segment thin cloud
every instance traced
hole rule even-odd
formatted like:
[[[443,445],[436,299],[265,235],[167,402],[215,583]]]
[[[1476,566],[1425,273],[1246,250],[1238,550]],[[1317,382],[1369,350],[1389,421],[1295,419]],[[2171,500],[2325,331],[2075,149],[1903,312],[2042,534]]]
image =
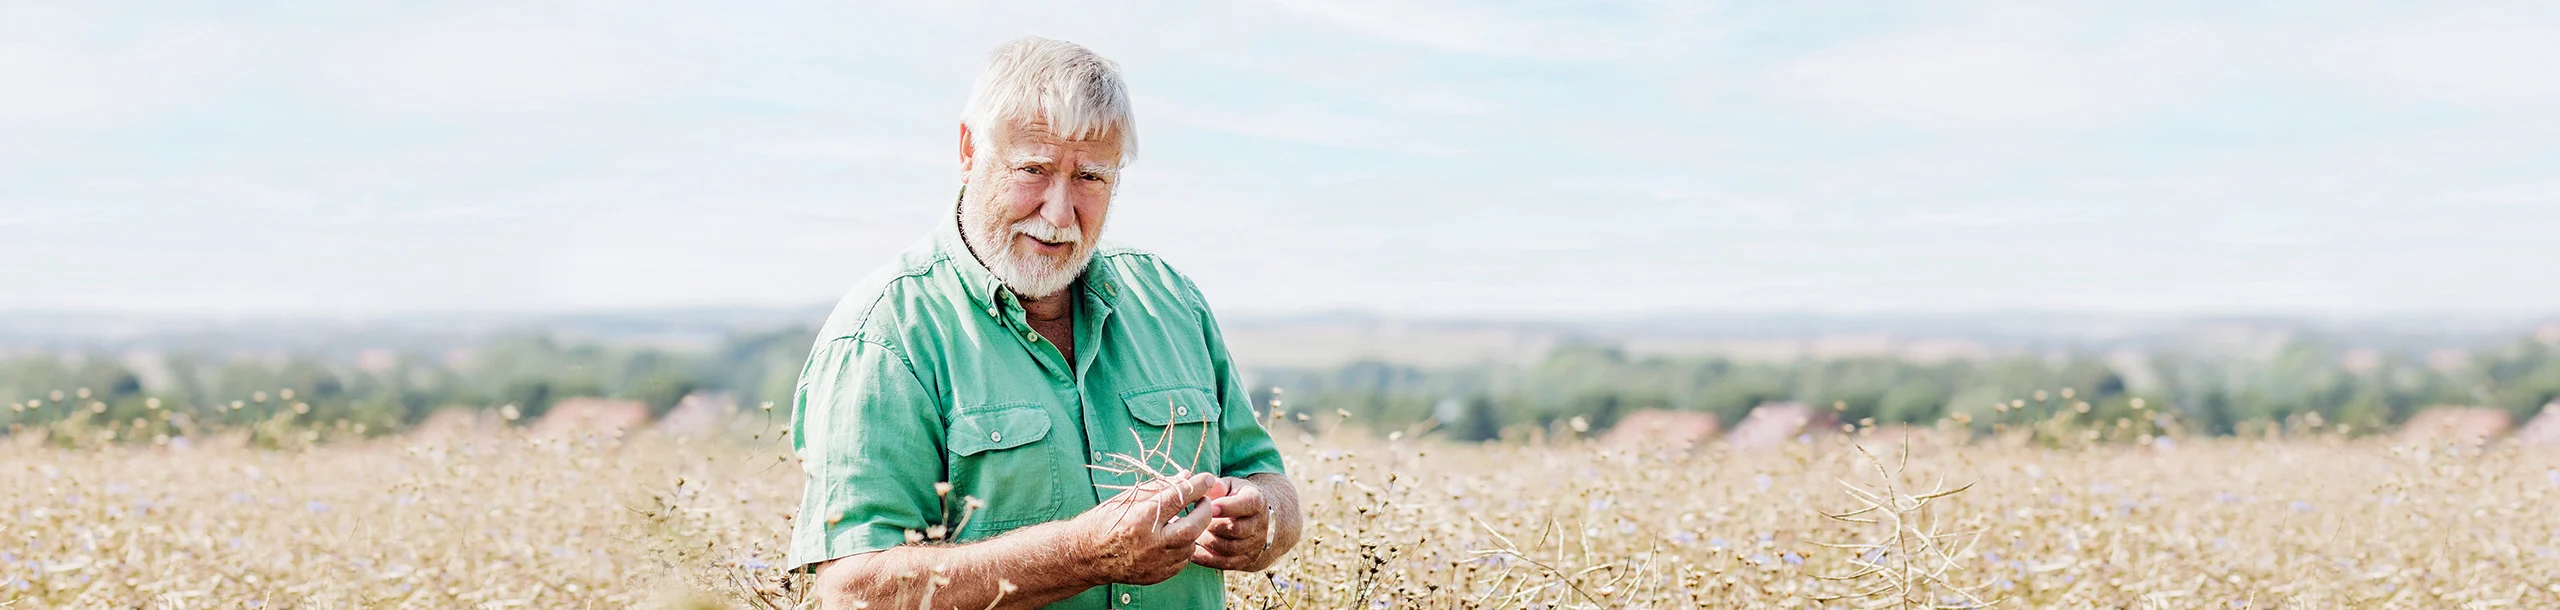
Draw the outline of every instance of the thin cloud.
[[[0,265],[0,285],[44,287],[0,294],[0,308],[155,303],[184,310],[558,308],[724,302],[787,305],[823,302],[926,231],[953,194],[953,122],[987,47],[1027,33],[1085,42],[1127,66],[1151,153],[1133,168],[1115,208],[1113,237],[1167,254],[1224,305],[1283,312],[1322,308],[1547,313],[1677,309],[2102,307],[2141,310],[2235,306],[2401,308],[2492,299],[2518,307],[2560,307],[2559,293],[2514,282],[2514,261],[2560,257],[2535,228],[2560,225],[2555,80],[2534,78],[2560,24],[2536,7],[2005,6],[1979,15],[1900,6],[1278,0],[1250,5],[873,4],[772,9],[495,4],[417,8],[388,5],[253,16],[71,4],[13,6],[0,31],[1,132],[0,163],[0,260],[76,261],[74,265]]]
[[[1771,79],[1774,90],[1853,116],[1925,128],[2084,124],[2122,120],[2202,92],[2218,78],[2220,41],[2183,32],[2155,32],[2094,44],[2072,40],[2040,26],[2034,32],[1974,27],[1929,28],[1822,49],[1777,66]]]
[[[2560,58],[2560,11],[2545,8],[2520,12],[2475,10],[2353,31],[2324,42],[2320,49],[2333,59],[2323,67],[2349,81],[2370,87],[2378,94],[2438,102],[2469,108],[2560,108],[2560,78],[2551,78],[2553,58]]]
[[[351,37],[333,52],[326,69],[330,82],[369,107],[407,114],[473,114],[530,112],[567,108],[592,109],[626,103],[662,101],[669,96],[702,90],[703,66],[597,25],[573,21],[484,14],[440,19],[374,35]]]
[[[1417,137],[1381,118],[1295,106],[1244,108],[1227,108],[1165,100],[1142,100],[1151,118],[1234,135],[1280,142],[1331,147],[1386,151],[1427,156],[1452,156],[1470,152],[1468,148]]]
[[[219,28],[178,25],[136,28],[144,32],[125,43],[111,44],[85,39],[71,30],[44,27],[49,19],[106,27],[81,15],[32,6],[8,8],[11,18],[0,22],[0,91],[0,125],[51,130],[101,125],[147,117],[215,97],[237,84],[246,71],[247,44],[240,33]]]
[[[1327,22],[1373,39],[1455,53],[1499,57],[1566,59],[1602,58],[1623,55],[1632,48],[1629,38],[1607,35],[1625,24],[1581,18],[1581,13],[1551,10],[1535,15],[1514,14],[1482,4],[1464,4],[1423,0],[1270,0],[1273,5]]]

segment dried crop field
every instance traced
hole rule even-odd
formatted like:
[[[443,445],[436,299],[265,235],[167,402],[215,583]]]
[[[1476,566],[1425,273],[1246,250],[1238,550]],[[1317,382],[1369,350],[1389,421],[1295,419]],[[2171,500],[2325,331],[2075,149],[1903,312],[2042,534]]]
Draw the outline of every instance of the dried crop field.
[[[2395,447],[2373,439],[2187,440],[2060,449],[1991,440],[1952,445],[1923,435],[1905,444],[1870,440],[1874,461],[1839,437],[1762,452],[1626,450],[1577,441],[1481,446],[1405,441],[1283,439],[1312,516],[1308,541],[1270,573],[1229,577],[1233,605],[1246,608],[1860,606],[1901,604],[2037,607],[2560,607],[2560,452],[2514,447]],[[0,455],[0,607],[788,607],[804,601],[775,564],[799,483],[772,438],[730,442],[639,436],[626,440],[541,441],[504,434],[435,441],[388,439],[269,451],[219,443],[67,449],[16,442]]]

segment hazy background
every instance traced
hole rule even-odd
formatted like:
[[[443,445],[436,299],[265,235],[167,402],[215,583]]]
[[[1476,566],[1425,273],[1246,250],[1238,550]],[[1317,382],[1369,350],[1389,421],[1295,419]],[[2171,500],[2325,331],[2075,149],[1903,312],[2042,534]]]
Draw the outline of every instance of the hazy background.
[[[1762,400],[1830,401],[1912,422],[2061,385],[2104,386],[2223,421],[2323,411],[2388,424],[2430,404],[2485,404],[2524,414],[2560,394],[2560,238],[2559,7],[2549,3],[1931,3],[1925,6],[1709,3],[1489,3],[1288,0],[1221,3],[577,3],[0,3],[0,315],[0,400],[89,385],[213,406],[260,388],[336,383],[350,412],[410,423],[443,404],[486,406],[598,393],[667,403],[691,390],[783,400],[813,325],[850,284],[928,231],[956,194],[956,115],[987,49],[1026,33],[1081,42],[1122,63],[1132,87],[1143,146],[1114,208],[1111,237],[1159,252],[1202,284],[1258,380],[1349,392],[1362,413],[1409,420],[1469,397],[1501,403],[1505,420],[1659,406],[1732,416]]]
[[[957,113],[986,50],[1024,33],[1079,41],[1123,63],[1133,88],[1144,144],[1115,209],[1112,236],[1169,256],[1230,315],[1355,310],[1410,316],[1573,316],[1639,311],[1960,312],[1994,310],[2325,314],[2560,311],[2548,261],[2560,260],[2560,82],[2546,73],[2560,46],[2560,10],[2547,3],[2169,3],[2134,7],[1940,3],[1922,7],[1724,5],[1719,3],[1470,3],[1286,1],[1221,3],[359,3],[314,7],[256,3],[10,3],[0,10],[0,282],[0,309],[204,314],[502,312],[822,304],[920,234],[954,194]]]

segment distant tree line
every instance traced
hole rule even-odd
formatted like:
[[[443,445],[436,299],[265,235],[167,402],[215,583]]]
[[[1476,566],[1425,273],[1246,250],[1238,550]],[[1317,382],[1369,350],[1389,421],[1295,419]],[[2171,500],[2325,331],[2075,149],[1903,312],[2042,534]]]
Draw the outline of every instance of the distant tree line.
[[[2160,351],[2133,359],[2068,353],[1927,361],[1879,356],[1768,361],[1712,356],[1636,355],[1602,342],[1566,344],[1530,364],[1423,367],[1373,362],[1318,368],[1252,369],[1256,406],[1271,406],[1274,387],[1285,388],[1284,410],[1327,415],[1338,409],[1375,428],[1429,427],[1450,438],[1484,441],[1509,428],[1579,418],[1604,429],[1629,412],[1652,409],[1708,413],[1730,425],[1763,402],[1794,401],[1835,408],[1842,422],[1929,423],[1955,415],[1974,426],[2030,421],[2064,408],[2104,421],[2171,413],[2193,432],[2227,434],[2252,424],[2317,414],[2322,421],[2362,430],[2387,429],[2430,405],[2490,406],[2524,415],[2560,397],[2560,345],[2530,340],[2449,355],[2353,350],[2319,340],[2297,340],[2263,355]],[[581,395],[635,399],[662,414],[691,392],[725,392],[746,406],[771,401],[786,410],[813,331],[803,328],[735,335],[708,349],[682,350],[572,342],[535,334],[502,338],[466,350],[345,356],[173,353],[147,358],[105,353],[18,355],[0,361],[0,427],[57,426],[67,421],[135,440],[221,427],[324,426],[361,435],[402,431],[442,408],[496,409],[512,405],[522,420],[538,419],[556,401]]]
[[[686,396],[698,391],[726,392],[742,404],[787,400],[809,345],[810,330],[737,334],[711,350],[675,350],[568,342],[542,335],[511,336],[466,349],[442,352],[391,351],[355,357],[314,355],[171,353],[151,356],[105,353],[39,354],[0,358],[0,424],[11,429],[77,423],[86,431],[120,431],[125,439],[145,439],[207,429],[270,425],[321,426],[362,435],[396,432],[415,425],[438,409],[496,410],[511,406],[521,421],[535,420],[561,399],[588,396],[634,399],[662,416]]]
[[[1711,414],[1729,426],[1764,402],[1793,401],[1836,409],[1841,421],[1879,424],[1929,424],[1953,416],[1977,428],[2039,420],[2061,409],[2073,409],[2093,422],[2171,414],[2190,432],[2226,435],[2255,423],[2283,422],[2306,416],[2352,431],[2383,431],[2430,406],[2487,406],[2525,417],[2560,397],[2560,345],[2530,340],[2452,355],[2400,354],[2348,349],[2316,340],[2297,340],[2258,357],[2168,350],[2126,360],[2086,354],[2018,355],[1992,358],[1921,361],[1884,356],[1770,361],[1713,356],[1631,355],[1609,344],[1587,343],[1560,346],[1535,364],[1426,368],[1369,361],[1331,368],[1259,369],[1257,384],[1286,388],[1283,408],[1337,410],[1381,428],[1431,427],[1460,440],[1487,440],[1516,425],[1544,426],[1577,416],[1594,428],[1606,428],[1627,413],[1651,408]]]

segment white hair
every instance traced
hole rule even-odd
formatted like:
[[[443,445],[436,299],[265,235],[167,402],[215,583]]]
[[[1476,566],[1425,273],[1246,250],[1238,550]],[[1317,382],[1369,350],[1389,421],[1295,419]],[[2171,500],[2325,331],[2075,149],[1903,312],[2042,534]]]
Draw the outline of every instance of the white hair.
[[[989,148],[996,131],[1033,118],[1044,118],[1053,134],[1071,140],[1113,137],[1120,146],[1122,160],[1134,158],[1136,150],[1135,124],[1128,96],[1116,64],[1082,46],[1068,42],[1026,36],[997,47],[974,86],[962,118],[981,148]]]

